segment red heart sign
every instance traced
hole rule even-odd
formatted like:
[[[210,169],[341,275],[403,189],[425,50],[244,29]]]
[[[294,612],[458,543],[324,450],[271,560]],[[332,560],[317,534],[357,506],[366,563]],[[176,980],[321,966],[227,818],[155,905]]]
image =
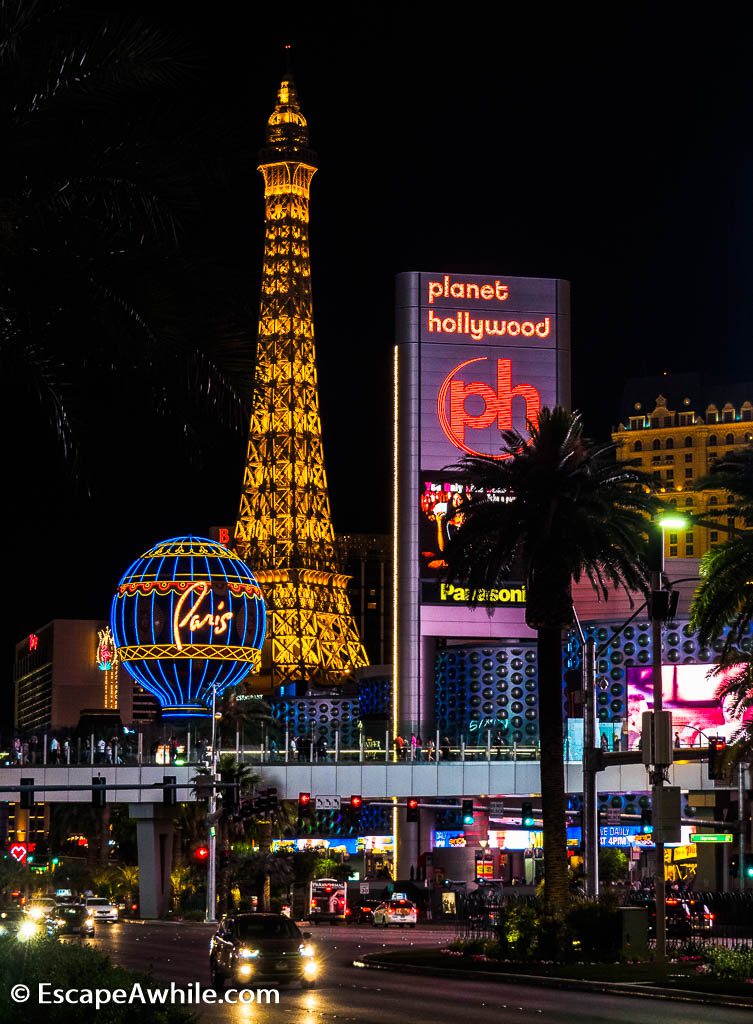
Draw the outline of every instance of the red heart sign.
[[[22,863],[25,859],[27,854],[27,850],[25,846],[18,844],[16,844],[11,847],[9,851],[11,855],[18,863]]]

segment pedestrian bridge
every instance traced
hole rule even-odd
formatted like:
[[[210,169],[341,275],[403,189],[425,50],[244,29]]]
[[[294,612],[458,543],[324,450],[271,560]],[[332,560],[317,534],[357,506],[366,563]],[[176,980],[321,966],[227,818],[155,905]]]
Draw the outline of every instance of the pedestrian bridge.
[[[263,787],[276,786],[279,799],[297,800],[300,791],[318,795],[361,795],[366,799],[399,797],[454,798],[470,795],[530,795],[542,792],[538,760],[491,760],[456,760],[433,762],[277,762],[244,760]],[[34,800],[52,803],[90,802],[93,779],[104,779],[108,803],[162,804],[164,778],[174,778],[176,802],[194,801],[193,780],[202,764],[181,765],[75,766],[27,766],[0,769],[0,800],[17,801],[22,779],[33,779]],[[644,764],[611,764],[597,776],[599,792],[638,792],[650,789]],[[715,790],[720,784],[708,779],[705,761],[677,762],[669,770],[669,783],[686,791]],[[583,774],[581,762],[565,762],[566,792],[575,794],[583,791]],[[751,788],[750,772],[744,786]]]

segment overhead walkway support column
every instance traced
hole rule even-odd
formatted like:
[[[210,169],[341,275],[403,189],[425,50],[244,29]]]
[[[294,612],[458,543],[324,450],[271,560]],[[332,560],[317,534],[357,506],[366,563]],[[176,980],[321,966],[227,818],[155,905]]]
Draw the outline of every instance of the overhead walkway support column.
[[[167,913],[171,891],[171,873],[173,853],[173,818],[169,807],[153,804],[129,804],[129,816],[137,822],[137,840],[139,875],[139,904],[140,916],[145,919],[160,919]]]

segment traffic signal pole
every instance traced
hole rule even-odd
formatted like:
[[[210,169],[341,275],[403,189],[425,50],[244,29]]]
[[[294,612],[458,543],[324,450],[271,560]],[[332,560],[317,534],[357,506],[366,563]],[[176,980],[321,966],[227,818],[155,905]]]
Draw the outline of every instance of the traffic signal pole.
[[[211,773],[212,784],[208,797],[208,836],[207,883],[206,914],[205,919],[207,923],[214,923],[216,919],[216,859],[217,847],[216,843],[217,797],[216,793],[217,771],[216,730],[216,685],[212,690],[212,725],[211,738],[212,750]]]
[[[596,741],[595,644],[593,637],[589,636],[585,641],[583,649],[583,675],[584,697],[583,711],[584,721],[582,838],[584,857],[584,872],[586,896],[599,896],[599,867],[598,863],[599,835],[596,759],[598,755]]]

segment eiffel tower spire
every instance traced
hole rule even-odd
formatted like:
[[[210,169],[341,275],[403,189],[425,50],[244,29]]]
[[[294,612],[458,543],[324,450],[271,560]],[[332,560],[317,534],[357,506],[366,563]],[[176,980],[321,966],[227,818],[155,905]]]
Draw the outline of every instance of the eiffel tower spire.
[[[309,148],[308,130],[288,62],[267,127],[265,147],[261,150],[259,170],[264,177],[265,237],[256,366],[256,394],[251,420],[240,508],[234,534],[235,549],[252,566],[268,605],[273,685],[299,681],[333,682],[351,676],[354,669],[367,663],[346,592],[348,577],[337,570],[325,468],[316,369],[308,230],[310,183],[316,169],[316,156]]]

